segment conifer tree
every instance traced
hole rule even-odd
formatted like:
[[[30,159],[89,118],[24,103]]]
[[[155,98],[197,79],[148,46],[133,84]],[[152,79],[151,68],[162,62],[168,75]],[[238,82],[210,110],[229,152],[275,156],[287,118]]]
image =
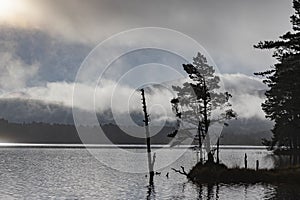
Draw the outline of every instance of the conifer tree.
[[[260,42],[256,45],[254,45],[255,48],[264,49],[274,49],[273,57],[275,57],[278,61],[271,69],[264,72],[254,73],[258,75],[265,77],[264,83],[268,85],[269,89],[266,93],[267,100],[261,105],[268,118],[275,122],[275,124],[272,130],[273,134],[272,141],[264,140],[264,144],[269,146],[271,148],[285,146],[292,150],[300,148],[300,107],[299,109],[300,101],[300,0],[293,0],[293,7],[295,10],[295,14],[291,16],[292,31],[280,36],[280,39],[276,41],[268,41]]]
[[[228,108],[232,105],[228,102],[231,96],[228,92],[218,92],[220,79],[219,77],[215,75],[215,71],[213,67],[208,64],[206,57],[199,52],[196,57],[193,58],[193,64],[183,64],[183,68],[188,74],[190,81],[185,83],[181,86],[173,86],[173,89],[177,92],[178,98],[172,99],[173,109],[177,117],[177,123],[178,124],[184,120],[188,124],[193,125],[197,127],[197,133],[194,137],[198,140],[198,147],[200,151],[200,162],[202,159],[202,145],[204,141],[208,160],[212,161],[212,150],[210,146],[210,142],[209,127],[214,123],[224,123],[224,120],[236,117],[236,113],[231,109]],[[218,109],[220,111],[217,117],[212,117],[212,112]],[[177,125],[177,129],[170,135],[174,137],[177,133],[180,126]],[[178,110],[180,106],[181,110]]]

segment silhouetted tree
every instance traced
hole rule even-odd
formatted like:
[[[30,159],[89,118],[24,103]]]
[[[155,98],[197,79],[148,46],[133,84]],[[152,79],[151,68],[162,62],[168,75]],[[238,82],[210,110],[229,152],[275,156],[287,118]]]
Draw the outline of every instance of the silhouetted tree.
[[[293,26],[293,31],[280,36],[280,40],[260,42],[256,45],[254,45],[255,48],[264,49],[274,49],[273,57],[275,57],[278,62],[271,69],[264,72],[255,73],[255,75],[259,75],[265,77],[264,83],[268,85],[270,89],[265,93],[267,98],[262,107],[268,118],[275,122],[275,124],[272,130],[273,134],[273,137],[271,141],[265,140],[263,143],[272,149],[276,146],[278,147],[282,146],[289,147],[289,149],[300,149],[300,137],[299,133],[300,121],[300,107],[299,109],[300,101],[300,0],[293,0],[293,6],[295,10],[295,14],[291,16],[291,22]]]
[[[168,136],[175,137],[182,122],[184,121],[197,127],[197,135],[192,135],[198,142],[198,147],[200,151],[200,162],[202,162],[202,145],[204,140],[207,154],[208,161],[213,161],[212,151],[210,144],[209,126],[214,123],[224,123],[224,120],[236,117],[236,113],[231,109],[228,108],[232,105],[228,102],[231,96],[228,92],[224,92],[216,91],[221,88],[219,87],[220,78],[215,75],[215,69],[207,63],[207,59],[199,52],[196,57],[193,58],[193,64],[183,64],[183,67],[189,76],[191,82],[185,82],[182,87],[180,86],[173,86],[173,89],[177,92],[178,98],[172,99],[171,101],[173,110],[176,114],[177,120],[177,127],[173,133]],[[215,112],[219,115],[212,118],[212,111],[217,110],[220,112]],[[188,128],[184,130],[190,130]]]
[[[149,175],[149,186],[151,186],[153,185],[154,171],[154,165],[156,156],[154,152],[153,157],[152,159],[151,155],[152,157],[151,150],[151,145],[149,129],[149,116],[147,112],[147,109],[145,95],[144,89],[141,89],[142,101],[143,110],[144,114],[144,119],[146,135],[147,154],[148,161]]]

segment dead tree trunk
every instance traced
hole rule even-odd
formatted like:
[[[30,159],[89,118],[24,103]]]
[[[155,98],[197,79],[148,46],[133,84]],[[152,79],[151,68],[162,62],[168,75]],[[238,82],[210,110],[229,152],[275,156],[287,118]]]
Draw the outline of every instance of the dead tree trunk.
[[[220,162],[219,155],[219,142],[220,138],[218,138],[217,143],[217,164],[221,163]]]
[[[142,100],[144,116],[144,120],[146,135],[147,152],[148,160],[149,178],[149,184],[152,185],[153,185],[154,170],[153,171],[155,159],[155,153],[152,160],[151,149],[150,135],[149,130],[149,115],[147,113],[146,101],[145,98],[144,89],[141,89]]]
[[[247,154],[245,152],[244,161],[245,169],[247,169],[248,165],[247,166],[248,161],[247,158]]]

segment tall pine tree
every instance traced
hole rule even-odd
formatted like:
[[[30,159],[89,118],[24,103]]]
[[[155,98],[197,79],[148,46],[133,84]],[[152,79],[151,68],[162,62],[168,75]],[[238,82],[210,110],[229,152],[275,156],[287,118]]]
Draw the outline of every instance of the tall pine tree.
[[[213,66],[208,65],[206,57],[199,52],[196,57],[193,58],[193,64],[183,64],[183,67],[189,77],[189,82],[185,82],[182,86],[173,86],[173,89],[177,92],[178,98],[172,99],[171,102],[173,106],[173,109],[178,119],[176,123],[186,122],[181,128],[185,130],[194,128],[186,128],[189,127],[196,127],[197,133],[198,134],[190,136],[194,139],[198,140],[198,148],[200,152],[200,162],[202,162],[202,143],[205,147],[208,161],[213,162],[213,150],[210,145],[211,139],[210,140],[209,127],[215,123],[219,123],[224,124],[225,120],[237,117],[236,113],[230,108],[232,104],[228,103],[231,96],[228,92],[217,91],[220,89],[220,78],[216,75]],[[179,128],[179,124],[175,131],[169,135],[175,137]],[[213,112],[218,116],[212,116]]]
[[[274,149],[274,147],[286,147],[290,150],[300,149],[300,107],[299,109],[300,101],[300,0],[293,0],[293,7],[295,10],[295,14],[291,16],[291,21],[293,28],[292,32],[288,32],[282,36],[276,41],[270,41],[260,42],[253,47],[263,49],[274,49],[273,57],[277,59],[278,63],[275,64],[273,68],[265,72],[255,73],[256,75],[260,75],[265,77],[264,83],[268,85],[270,89],[266,93],[267,100],[261,105],[267,117],[275,122],[275,124],[272,130],[273,134],[273,137],[271,141],[264,140],[264,144],[268,145],[270,149]]]

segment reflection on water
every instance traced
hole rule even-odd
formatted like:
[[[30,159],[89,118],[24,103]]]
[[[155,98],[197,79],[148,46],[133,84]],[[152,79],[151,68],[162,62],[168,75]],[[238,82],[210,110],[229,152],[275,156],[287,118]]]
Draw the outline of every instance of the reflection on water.
[[[267,200],[272,199],[299,199],[300,197],[299,191],[300,187],[293,185],[281,185],[259,184],[251,184],[253,185],[247,184],[231,185],[223,184],[211,184],[207,185],[199,185],[198,188],[199,194],[198,199],[201,200],[205,199],[208,200],[231,199],[263,199]]]
[[[155,199],[155,191],[154,184],[152,184],[148,186],[147,196],[147,200],[150,199],[148,200],[152,199]]]
[[[283,155],[277,156],[279,155],[273,156],[275,155],[270,155],[270,157],[273,157],[274,161],[274,167],[277,168],[283,168],[295,166],[300,165],[300,155]]]
[[[106,166],[90,155],[88,151],[84,149],[48,149],[0,148],[0,199],[113,199],[226,199],[300,199],[299,186],[282,184],[277,185],[265,184],[239,184],[227,185],[229,184],[196,185],[190,182],[183,176],[171,171],[171,167],[179,169],[183,165],[188,171],[196,162],[196,155],[191,151],[186,152],[179,160],[164,168],[158,170],[162,174],[154,176],[154,185],[149,186],[148,178],[145,174],[131,173],[125,173]],[[230,166],[243,166],[243,157],[246,151],[248,157],[249,167],[255,167],[255,159],[260,160],[260,166],[266,168],[278,166],[277,162],[286,162],[286,158],[280,157],[271,157],[268,152],[261,150],[232,150],[228,149],[221,151],[220,159]],[[112,159],[122,165],[138,168],[142,163],[134,162],[134,158],[124,158],[112,149],[97,149],[97,153],[108,160]],[[176,153],[181,150],[167,150],[160,155],[157,155],[157,162]],[[140,149],[135,151],[145,152]],[[130,161],[131,165],[125,164]]]

